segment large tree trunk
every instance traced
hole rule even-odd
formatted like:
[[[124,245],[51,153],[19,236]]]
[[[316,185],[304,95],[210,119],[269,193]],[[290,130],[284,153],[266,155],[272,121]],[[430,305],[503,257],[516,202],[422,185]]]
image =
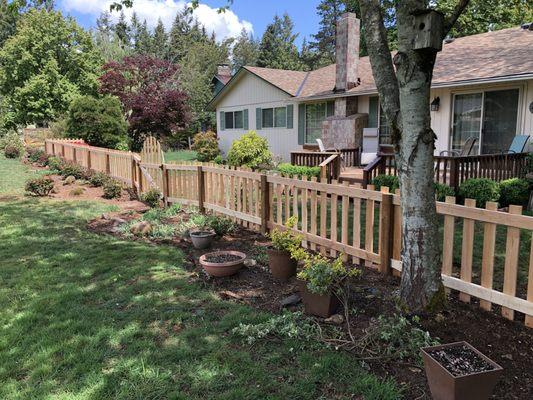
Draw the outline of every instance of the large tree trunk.
[[[431,129],[430,116],[430,89],[433,70],[437,49],[414,50],[414,44],[417,33],[415,22],[415,14],[427,9],[427,2],[423,0],[403,0],[396,3],[396,21],[398,32],[398,51],[392,62],[389,50],[379,0],[360,0],[363,25],[365,30],[368,50],[373,73],[380,97],[381,104],[387,118],[395,147],[396,164],[399,172],[402,216],[403,242],[400,296],[407,308],[412,311],[426,310],[442,300],[441,264],[439,255],[438,232],[434,185],[434,171],[433,158],[435,135]],[[444,32],[439,32],[441,41],[445,34],[455,22],[468,3],[468,0],[461,0],[445,25]]]

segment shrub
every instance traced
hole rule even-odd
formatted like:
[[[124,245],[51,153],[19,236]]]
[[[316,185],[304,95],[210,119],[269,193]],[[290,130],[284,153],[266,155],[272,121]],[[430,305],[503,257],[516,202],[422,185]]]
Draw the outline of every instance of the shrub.
[[[459,196],[463,199],[469,198],[476,200],[476,207],[484,208],[487,201],[497,202],[499,198],[499,187],[498,183],[486,178],[472,178],[464,181],[459,188]]]
[[[210,228],[219,236],[223,236],[234,231],[236,227],[235,223],[229,219],[219,216],[211,215],[207,217],[206,225]]]
[[[52,179],[48,176],[44,176],[37,178],[31,179],[26,182],[25,188],[26,192],[35,196],[48,196],[54,187],[54,183]]]
[[[197,157],[198,161],[207,162],[213,161],[216,157],[220,155],[220,151],[218,145],[218,139],[215,133],[211,131],[207,131],[198,133],[194,136],[193,141],[192,149],[197,152]]]
[[[81,138],[90,145],[111,148],[115,148],[126,139],[127,124],[126,124],[119,100],[114,97],[106,96],[101,98],[97,98],[90,96],[82,96],[73,100],[70,106],[67,117],[67,124],[68,136],[74,138]]]
[[[389,175],[378,175],[371,181],[372,185],[374,185],[376,190],[380,190],[382,186],[383,187],[388,187],[390,192],[394,194],[395,190],[399,188],[399,179],[397,176]]]
[[[81,187],[77,187],[77,188],[72,189],[69,193],[70,196],[79,196],[83,194],[85,190],[85,189]]]
[[[529,199],[530,185],[528,180],[516,178],[505,180],[499,183],[500,195],[499,202],[501,207],[506,207],[510,205],[527,205]]]
[[[36,163],[40,161],[46,154],[44,150],[39,148],[29,148],[25,151],[27,151],[27,157],[30,162]]]
[[[121,183],[113,179],[110,179],[106,181],[106,182],[103,186],[103,197],[107,199],[111,199],[118,198],[121,196],[122,192],[122,187]]]
[[[447,195],[448,196],[455,196],[455,192],[454,189],[447,185],[440,183],[436,182],[435,185],[435,192],[436,200],[441,202],[445,201]]]
[[[301,252],[305,250],[300,246],[304,237],[300,234],[294,233],[291,229],[296,227],[297,223],[297,219],[296,216],[291,216],[285,223],[286,230],[274,229],[270,235],[272,242],[272,247],[277,250],[290,253],[292,258],[296,260],[303,259],[306,255]]]
[[[49,157],[46,163],[50,169],[55,171],[59,171],[62,169],[64,162],[61,158],[54,156],[50,157]]]
[[[93,173],[89,180],[90,185],[94,187],[100,187],[104,185],[110,178],[104,173],[100,172]]]
[[[19,148],[13,145],[9,144],[4,148],[4,154],[6,158],[12,158],[10,159],[19,158],[21,154],[21,153]]]
[[[221,165],[225,164],[225,160],[223,159],[221,155],[217,155],[213,160],[213,162],[219,165]]]
[[[65,138],[67,135],[67,118],[63,116],[62,116],[55,121],[50,123],[49,128],[50,126],[50,136],[53,138]]]
[[[162,197],[162,194],[160,190],[154,188],[149,190],[145,193],[141,195],[141,201],[145,202],[147,204],[152,208],[159,208],[160,206],[160,201]]]
[[[241,138],[234,141],[233,142],[227,156],[227,161],[230,166],[244,166],[256,169],[260,167],[269,167],[272,163],[272,155],[268,147],[268,143],[266,139],[260,136],[254,131],[249,131],[249,132],[241,136]]]
[[[282,163],[277,166],[277,170],[284,176],[293,177],[291,176],[296,176],[299,178],[305,176],[309,179],[313,177],[319,177],[321,169],[318,167],[299,166],[288,163]]]
[[[65,177],[72,176],[76,179],[84,179],[86,175],[85,169],[81,166],[73,162],[67,161],[69,162],[63,162],[61,166],[59,171],[61,176]]]

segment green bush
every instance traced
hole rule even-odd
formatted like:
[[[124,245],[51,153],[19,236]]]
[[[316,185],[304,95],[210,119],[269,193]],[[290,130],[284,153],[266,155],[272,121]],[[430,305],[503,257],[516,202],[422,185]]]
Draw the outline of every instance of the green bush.
[[[100,98],[96,98],[89,96],[82,96],[72,101],[67,116],[67,124],[68,137],[77,138],[81,138],[90,145],[111,148],[115,148],[122,142],[126,140],[127,125],[121,107],[120,102],[117,98],[108,96]]]
[[[4,154],[6,158],[12,158],[10,159],[19,158],[21,154],[21,153],[19,148],[13,145],[9,144],[4,149]]]
[[[227,156],[227,161],[230,166],[243,166],[255,169],[262,167],[269,167],[272,163],[272,155],[268,147],[268,143],[266,139],[260,136],[254,131],[250,131],[233,142]]]
[[[47,155],[44,150],[39,148],[28,148],[26,149],[27,155],[27,157],[29,161],[35,163],[39,162],[42,158],[42,157]]]
[[[455,192],[454,189],[447,185],[440,183],[436,182],[435,185],[435,190],[436,200],[441,202],[445,202],[446,196],[455,196]]]
[[[46,163],[50,169],[51,170],[55,171],[59,171],[62,169],[64,162],[61,158],[54,156],[50,157],[49,157]]]
[[[90,177],[89,182],[93,187],[100,187],[104,185],[110,178],[104,173],[100,172],[96,172]]]
[[[212,215],[208,216],[206,221],[206,225],[210,228],[219,236],[223,236],[234,231],[236,227],[235,223],[228,218]]]
[[[109,179],[103,186],[103,197],[107,199],[111,199],[118,198],[121,196],[122,192],[122,187],[121,183],[116,180],[112,179]]]
[[[486,202],[491,201],[496,203],[499,199],[499,187],[498,183],[486,178],[474,178],[465,180],[460,186],[458,195],[463,199],[469,198],[476,200],[476,206],[481,208],[485,207]]]
[[[8,158],[16,158],[24,153],[24,144],[20,137],[18,133],[14,131],[10,131],[0,137],[0,151],[4,152],[7,147],[11,148],[7,151],[11,154],[18,154]]]
[[[506,180],[499,183],[500,195],[499,202],[501,207],[506,207],[510,205],[527,205],[528,201],[529,201],[530,185],[529,181],[525,179],[514,178]]]
[[[64,177],[73,176],[77,179],[85,179],[86,175],[86,173],[85,169],[81,166],[73,162],[67,161],[69,162],[64,162],[61,166],[59,172],[60,175]]]
[[[220,154],[220,150],[218,146],[218,139],[216,133],[209,131],[197,133],[195,136],[194,135],[192,149],[197,152],[197,157],[198,161],[205,162],[209,162],[215,160]]]
[[[320,167],[313,167],[301,166],[293,165],[289,163],[282,163],[278,165],[277,170],[284,176],[290,177],[295,176],[299,178],[305,176],[309,179],[313,177],[320,177]]]
[[[25,190],[30,194],[36,196],[48,196],[51,191],[52,191],[54,187],[54,183],[52,179],[48,176],[41,177],[28,180],[25,185]]]
[[[159,208],[162,195],[161,191],[158,189],[153,188],[149,190],[145,193],[141,195],[141,201],[142,201],[147,204],[152,208]]]
[[[380,190],[382,186],[383,187],[388,187],[390,192],[394,193],[395,190],[399,188],[399,179],[397,176],[389,175],[377,175],[371,182],[371,184],[375,186],[375,190]]]

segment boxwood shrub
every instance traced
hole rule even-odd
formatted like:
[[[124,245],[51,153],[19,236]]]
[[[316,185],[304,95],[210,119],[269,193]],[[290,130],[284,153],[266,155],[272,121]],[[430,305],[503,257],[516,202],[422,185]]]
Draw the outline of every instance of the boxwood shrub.
[[[309,179],[312,177],[320,177],[320,167],[315,167],[301,166],[293,165],[289,163],[282,163],[278,165],[277,170],[284,176],[290,177],[295,176],[299,178],[305,176]]]
[[[435,192],[436,200],[441,202],[445,201],[447,195],[448,196],[455,196],[455,192],[453,188],[445,184],[440,183],[436,182],[435,185]]]
[[[500,193],[500,197],[499,202],[501,207],[506,207],[510,205],[527,205],[529,200],[530,186],[529,180],[517,178],[513,178],[507,180],[501,181],[499,185]]]
[[[25,189],[27,193],[36,196],[48,196],[54,187],[54,183],[52,179],[48,176],[43,176],[38,178],[34,178],[27,181],[25,185]]]
[[[390,192],[394,193],[395,190],[399,188],[399,178],[396,176],[391,175],[387,175],[381,174],[383,175],[377,175],[371,182],[371,184],[375,186],[375,190],[380,190],[384,185],[384,187],[388,187]]]
[[[500,195],[500,191],[499,184],[496,182],[487,178],[473,178],[465,180],[460,186],[458,193],[460,198],[464,200],[464,199],[468,198],[476,200],[476,207],[484,208],[487,201],[498,202]]]

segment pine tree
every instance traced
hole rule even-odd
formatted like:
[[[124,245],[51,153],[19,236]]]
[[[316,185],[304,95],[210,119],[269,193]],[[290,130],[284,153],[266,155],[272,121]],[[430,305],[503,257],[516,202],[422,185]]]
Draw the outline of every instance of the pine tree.
[[[129,49],[125,48],[115,32],[110,13],[108,12],[101,13],[96,22],[96,28],[94,32],[94,41],[102,57],[106,61],[118,61],[128,54]]]
[[[192,17],[186,5],[183,10],[177,13],[171,28],[169,38],[169,57],[174,62],[178,62],[185,56],[187,45],[187,36],[191,29]]]
[[[248,65],[249,66],[253,66],[257,64],[258,57],[259,53],[259,43],[254,39],[252,35],[248,33],[244,28],[241,32],[239,37],[237,38],[232,51],[232,70],[236,71],[242,66]]]
[[[317,13],[320,17],[319,30],[317,33],[312,35],[313,41],[309,44],[309,48],[317,54],[317,60],[314,61],[318,66],[322,66],[334,63],[335,61],[336,31],[337,22],[342,14],[346,9],[345,0],[322,0],[317,7]]]
[[[276,15],[273,22],[267,26],[259,47],[259,53],[257,65],[263,67],[294,70],[302,70],[304,67],[300,61],[297,47],[294,42],[298,35],[293,33],[294,25],[288,14],[283,14],[285,15],[281,18]]]
[[[121,41],[122,44],[124,48],[129,48],[130,46],[130,28],[127,22],[124,12],[122,11],[120,15],[119,20],[115,26],[115,32]]]
[[[156,26],[154,30],[152,41],[152,54],[156,57],[162,59],[167,59],[169,54],[168,53],[168,35],[162,21],[160,17]]]
[[[319,54],[311,49],[308,43],[306,38],[304,38],[302,43],[302,47],[300,53],[300,60],[303,65],[305,70],[313,70],[319,68]]]

